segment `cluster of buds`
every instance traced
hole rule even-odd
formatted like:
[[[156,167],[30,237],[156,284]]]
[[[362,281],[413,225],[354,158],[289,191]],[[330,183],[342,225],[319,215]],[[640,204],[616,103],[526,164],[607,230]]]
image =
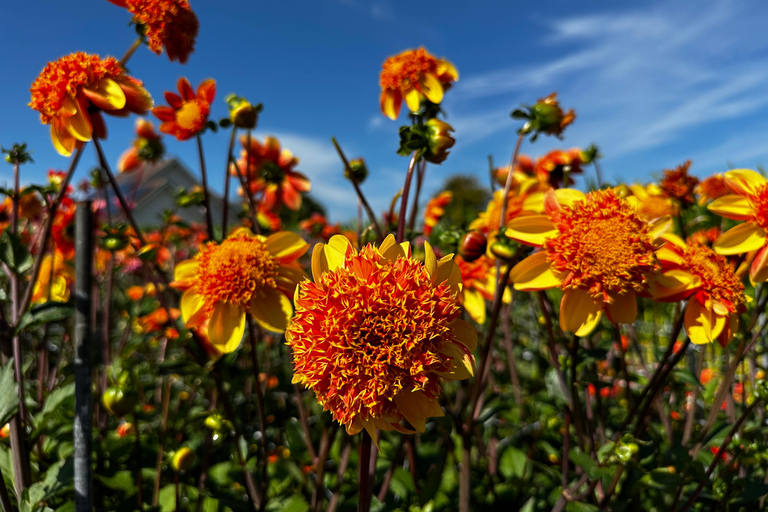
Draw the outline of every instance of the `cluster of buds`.
[[[409,156],[414,150],[429,163],[441,164],[447,157],[450,149],[455,143],[455,139],[449,135],[454,130],[449,124],[436,118],[432,118],[421,124],[401,127],[399,131],[400,137],[400,146],[397,153],[402,156]]]

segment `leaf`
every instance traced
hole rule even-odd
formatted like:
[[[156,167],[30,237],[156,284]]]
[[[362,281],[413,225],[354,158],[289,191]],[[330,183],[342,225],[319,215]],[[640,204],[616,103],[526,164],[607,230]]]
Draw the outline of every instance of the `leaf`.
[[[391,484],[392,491],[398,496],[402,498],[407,498],[409,494],[415,492],[415,484],[411,474],[400,466],[393,473]]]
[[[647,486],[660,489],[669,488],[669,489],[678,487],[682,483],[682,479],[679,474],[671,473],[667,468],[656,468],[646,474],[640,479],[640,483],[647,485]]]
[[[295,495],[282,502],[281,512],[307,512],[309,509],[309,505],[306,501],[303,496],[299,495]]]
[[[71,382],[56,389],[50,393],[41,412],[36,415],[34,423],[38,432],[42,431],[45,427],[50,416],[68,399],[74,400],[75,383]]]
[[[176,510],[175,487],[173,484],[168,484],[161,489],[158,496],[158,503],[160,507],[161,512],[171,512]]]
[[[600,510],[595,506],[590,504],[579,502],[573,501],[569,501],[565,508],[566,512],[596,512]]]
[[[523,452],[516,448],[509,446],[504,452],[501,457],[499,464],[499,469],[506,479],[510,479],[514,477],[518,478],[522,478],[525,472],[527,457]]]
[[[74,303],[50,301],[34,307],[28,312],[24,314],[17,330],[17,332],[30,327],[64,320],[74,315]]]
[[[563,404],[567,404],[568,402],[558,379],[556,371],[554,368],[549,368],[545,375],[545,383],[549,396],[556,402]]]
[[[19,402],[18,385],[15,381],[14,376],[13,359],[10,358],[0,372],[0,425],[4,425],[17,413],[19,406]]]
[[[130,470],[122,470],[124,471],[119,471],[110,477],[99,475],[95,475],[102,483],[106,487],[111,489],[124,491],[128,494],[135,492],[135,488],[133,474]]]
[[[600,467],[587,453],[574,449],[569,453],[569,459],[577,466],[583,469],[591,480],[595,480],[604,477],[611,477],[615,472],[615,468],[609,467]]]
[[[19,236],[11,233],[10,230],[5,230],[0,237],[0,261],[6,264],[8,268],[18,275],[31,268],[33,264],[33,260],[32,256],[26,247],[22,242]]]

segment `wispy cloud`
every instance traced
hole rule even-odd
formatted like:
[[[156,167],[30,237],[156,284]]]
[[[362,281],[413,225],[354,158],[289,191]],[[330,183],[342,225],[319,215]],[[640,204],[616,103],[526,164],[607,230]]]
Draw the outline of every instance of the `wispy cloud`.
[[[542,21],[545,34],[540,44],[558,56],[535,64],[516,66],[463,77],[447,97],[459,139],[464,136],[463,147],[468,147],[513,125],[507,114],[514,101],[521,99],[530,102],[554,90],[559,90],[565,105],[576,107],[579,118],[568,138],[599,142],[603,151],[610,159],[653,148],[666,147],[680,141],[688,131],[704,126],[715,127],[717,123],[760,111],[768,113],[768,61],[765,51],[767,41],[756,43],[754,34],[759,33],[760,17],[742,2],[734,0],[695,3],[667,2],[641,12],[630,10]],[[768,156],[768,150],[763,142],[763,150],[750,149],[750,153]],[[729,148],[740,153],[737,140]]]

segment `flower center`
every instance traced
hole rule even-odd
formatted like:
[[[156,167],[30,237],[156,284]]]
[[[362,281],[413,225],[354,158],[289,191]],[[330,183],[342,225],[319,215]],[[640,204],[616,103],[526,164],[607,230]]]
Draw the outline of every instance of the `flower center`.
[[[617,197],[613,191],[606,190],[590,193],[585,200],[575,203],[572,208],[564,208],[555,214],[552,219],[559,233],[557,237],[547,240],[545,247],[548,258],[557,270],[570,272],[565,281],[565,288],[585,288],[596,298],[602,296],[604,300],[610,300],[607,293],[622,293],[632,288],[639,291],[644,288],[647,276],[658,267],[647,223],[638,217],[627,202]]]
[[[220,244],[210,242],[195,256],[199,263],[199,277],[196,291],[204,297],[208,307],[212,307],[219,301],[229,302],[240,306],[248,306],[256,290],[267,287],[276,288],[275,278],[279,265],[272,257],[264,243],[259,240],[243,237],[227,239]]]
[[[318,283],[305,283],[296,304],[297,312],[290,338],[298,373],[305,375],[325,409],[331,411],[338,422],[350,423],[361,411],[374,418],[398,417],[393,398],[404,389],[422,390],[431,398],[437,397],[439,389],[438,377],[434,372],[447,370],[448,357],[439,353],[451,323],[459,314],[455,296],[446,285],[433,286],[422,264],[414,260],[402,258],[390,264],[380,262],[380,256],[369,246],[359,254],[347,257],[345,268],[324,274]]]
[[[184,103],[176,112],[176,122],[181,128],[192,131],[198,131],[202,129],[206,119],[206,115],[198,101],[194,100]]]
[[[275,162],[267,161],[263,163],[261,170],[261,174],[266,182],[271,183],[281,184],[284,179],[284,172]]]
[[[382,89],[396,89],[413,84],[417,83],[420,77],[425,73],[436,73],[438,63],[436,58],[431,55],[423,48],[413,50],[409,50],[387,59],[382,66],[382,71],[380,75],[380,84]]]
[[[753,222],[763,229],[768,230],[768,183],[760,187],[754,195],[749,198],[753,205],[756,213]]]
[[[701,290],[705,295],[704,300],[712,298],[720,302],[728,308],[731,313],[743,310],[745,302],[744,287],[740,279],[734,274],[734,270],[725,257],[717,254],[707,246],[697,243],[689,243],[683,256],[685,260],[686,268],[691,274],[700,278],[702,282]]]

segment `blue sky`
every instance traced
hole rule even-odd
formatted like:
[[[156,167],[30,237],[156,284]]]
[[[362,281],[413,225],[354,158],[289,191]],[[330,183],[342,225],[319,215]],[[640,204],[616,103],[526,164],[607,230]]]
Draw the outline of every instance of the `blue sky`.
[[[614,181],[646,181],[661,170],[692,158],[694,173],[703,176],[729,168],[768,165],[768,34],[764,29],[768,6],[763,0],[703,0],[695,2],[508,2],[439,2],[380,0],[295,0],[288,2],[191,0],[202,24],[196,51],[183,67],[142,47],[130,62],[130,73],[142,80],[160,105],[163,91],[173,90],[178,76],[187,76],[194,85],[211,76],[219,83],[213,118],[226,115],[225,95],[233,91],[265,106],[256,135],[274,134],[301,159],[299,168],[313,180],[313,195],[324,203],[335,221],[350,219],[356,210],[353,190],[345,181],[329,137],[336,135],[350,157],[365,156],[372,174],[363,186],[376,211],[383,211],[402,183],[408,159],[396,156],[398,123],[384,118],[378,110],[380,64],[390,55],[421,45],[454,63],[462,76],[443,102],[458,143],[444,165],[430,167],[424,198],[435,192],[446,176],[455,173],[475,173],[486,183],[488,153],[499,163],[508,161],[518,125],[508,115],[519,103],[530,103],[556,89],[564,106],[576,109],[578,118],[562,142],[544,137],[523,147],[525,154],[540,155],[553,148],[598,144],[604,154],[603,176]],[[103,0],[37,1],[5,4],[3,29],[0,33],[0,146],[27,141],[37,162],[24,169],[23,182],[41,181],[49,168],[64,169],[69,162],[55,152],[36,112],[28,108],[29,86],[47,62],[75,50],[120,57],[134,39],[127,12]],[[206,134],[204,145],[214,188],[220,190],[228,134]],[[107,118],[110,135],[104,146],[113,165],[132,137],[133,120]],[[194,173],[199,172],[194,143],[165,139],[169,153],[183,159]],[[77,177],[96,165],[93,150],[89,147]],[[0,183],[9,181],[11,167],[0,166]]]

